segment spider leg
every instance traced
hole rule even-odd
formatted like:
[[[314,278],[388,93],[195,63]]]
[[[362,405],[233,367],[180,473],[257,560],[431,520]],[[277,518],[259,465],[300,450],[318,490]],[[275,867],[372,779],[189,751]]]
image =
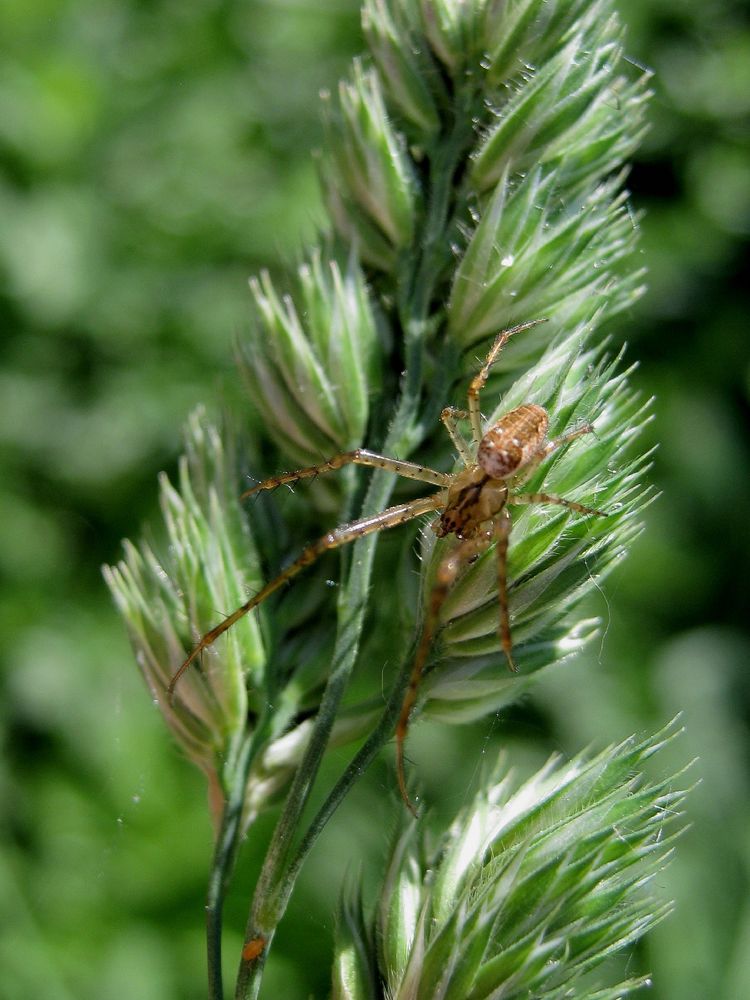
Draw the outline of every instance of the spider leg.
[[[355,464],[383,469],[398,475],[439,486],[446,486],[450,478],[447,474],[441,473],[414,463],[390,458],[365,449],[357,449],[338,454],[324,462],[291,472],[282,473],[272,477],[247,490],[241,494],[240,501],[262,491],[274,489],[284,484],[296,482],[302,479],[315,477],[321,474],[336,470],[350,464]]]
[[[608,516],[607,512],[599,509],[592,508],[570,500],[556,496],[544,493],[529,493],[527,494],[515,494],[511,496],[510,502],[514,504],[525,504],[529,505],[542,504],[552,504],[564,507],[577,513],[602,517]]]
[[[544,319],[537,319],[520,324],[502,331],[497,336],[490,350],[482,367],[470,384],[468,392],[468,406],[472,427],[472,433],[475,446],[478,446],[482,439],[481,416],[479,400],[479,395],[487,380],[491,369],[508,340],[517,333],[526,330],[547,321]]]
[[[591,424],[587,423],[544,444],[539,450],[523,467],[519,476],[514,478],[514,485],[520,485],[527,481],[542,461],[559,448],[580,437],[589,433],[593,433],[594,429]]]
[[[497,542],[496,550],[498,577],[498,598],[500,613],[499,634],[502,648],[507,660],[510,671],[515,673],[518,669],[512,657],[512,640],[509,617],[507,582],[507,563],[508,543],[512,522],[508,511],[504,508],[500,513],[494,527],[494,536]]]
[[[558,448],[584,435],[595,432],[593,425],[587,422],[575,429],[567,432],[559,437],[549,442],[544,446],[542,457],[546,457]]]
[[[384,529],[395,527],[423,514],[442,508],[445,504],[445,493],[435,494],[393,506],[381,512],[338,527],[304,548],[298,558],[245,603],[229,615],[218,625],[204,634],[169,682],[167,693],[170,699],[174,696],[176,685],[182,675],[199,655],[244,616],[260,604],[273,593],[326,552],[354,541],[359,538]]]
[[[501,617],[500,622],[500,639],[511,671],[516,672],[517,668],[512,657],[512,641],[509,623],[507,591],[507,558],[508,538],[511,522],[509,513],[504,509],[496,527],[498,562],[498,588]],[[545,493],[513,494],[509,502],[529,505],[549,503],[586,515],[607,516],[606,512],[585,506],[579,503]],[[580,430],[570,435],[567,439],[587,432],[586,430]],[[564,439],[558,439],[554,444],[561,444]]]
[[[469,419],[470,415],[468,411],[449,406],[443,409],[441,413],[440,418],[444,425],[465,466],[468,467],[475,463],[475,459],[467,443],[459,432],[457,425],[457,421],[463,419]]]
[[[486,549],[491,540],[489,534],[485,532],[478,536],[464,540],[440,561],[423,628],[396,729],[396,758],[398,787],[402,798],[409,811],[416,817],[417,812],[409,797],[406,785],[404,763],[404,746],[408,728],[410,715],[416,701],[419,686],[423,671],[432,643],[438,622],[440,611],[453,583],[465,565]]]

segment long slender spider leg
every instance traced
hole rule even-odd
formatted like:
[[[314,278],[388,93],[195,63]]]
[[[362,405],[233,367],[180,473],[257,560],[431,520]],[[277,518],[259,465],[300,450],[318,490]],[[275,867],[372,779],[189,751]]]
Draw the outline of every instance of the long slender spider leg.
[[[564,434],[544,444],[535,455],[533,455],[520,471],[518,475],[514,477],[514,486],[518,486],[528,481],[541,462],[559,448],[586,434],[593,433],[594,429],[591,424],[587,423],[580,427]]]
[[[470,384],[468,392],[468,407],[471,421],[474,444],[477,448],[482,439],[481,416],[479,399],[480,393],[488,378],[490,370],[507,342],[513,335],[545,322],[547,319],[537,319],[520,324],[502,331],[497,336],[488,354],[482,367]]]
[[[336,470],[350,464],[355,464],[383,469],[398,475],[439,486],[446,486],[451,476],[411,462],[390,458],[365,449],[357,449],[338,454],[324,462],[291,472],[281,473],[260,483],[241,494],[241,501],[262,491],[274,489],[282,485]]]
[[[510,627],[508,599],[507,576],[507,558],[509,537],[512,524],[510,514],[504,508],[500,513],[494,527],[494,533],[497,543],[496,547],[498,580],[498,600],[500,611],[499,634],[502,648],[507,660],[510,671],[515,673],[518,669],[512,657],[512,639]]]
[[[603,517],[608,516],[607,512],[602,510],[583,505],[574,501],[545,493],[529,493],[525,494],[513,494],[509,501],[514,504],[525,504],[529,505],[542,504],[552,504],[564,507],[575,512],[582,514]]]
[[[416,701],[419,686],[424,668],[432,643],[438,622],[440,611],[452,585],[464,566],[484,550],[491,541],[486,532],[480,536],[464,540],[440,561],[419,644],[417,648],[410,678],[395,731],[397,779],[401,796],[407,808],[417,818],[417,812],[409,797],[406,785],[404,762],[404,746],[408,728],[410,715]]]
[[[257,593],[212,629],[205,633],[170,680],[167,690],[169,698],[173,697],[177,682],[198,656],[236,623],[287,582],[329,550],[337,548],[377,531],[398,526],[421,515],[445,507],[445,493],[435,494],[393,506],[374,515],[337,527],[316,541],[306,546],[295,560]]]
[[[542,458],[546,457],[560,447],[580,437],[594,432],[594,428],[591,423],[587,422],[580,426],[548,442],[542,450]]]
[[[466,442],[458,430],[457,421],[463,419],[469,419],[470,416],[468,411],[449,406],[443,409],[441,413],[440,418],[444,425],[465,466],[468,467],[475,463],[475,458]]]

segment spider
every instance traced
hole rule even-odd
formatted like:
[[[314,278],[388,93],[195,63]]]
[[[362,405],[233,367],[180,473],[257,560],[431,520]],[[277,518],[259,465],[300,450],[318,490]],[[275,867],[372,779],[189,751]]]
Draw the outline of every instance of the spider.
[[[338,454],[317,465],[276,475],[247,490],[240,499],[354,464],[377,468],[438,487],[438,492],[392,506],[378,513],[339,526],[304,548],[296,559],[249,600],[202,636],[170,681],[167,694],[172,698],[177,682],[196,658],[239,620],[326,552],[372,533],[397,526],[432,512],[441,512],[430,526],[438,537],[455,535],[458,543],[443,556],[439,566],[396,729],[397,784],[405,804],[416,817],[416,810],[407,793],[404,768],[404,746],[410,717],[446,596],[459,574],[495,542],[497,557],[500,643],[510,671],[518,671],[513,658],[508,606],[507,557],[511,520],[508,504],[553,504],[583,515],[606,516],[605,512],[555,495],[515,491],[553,451],[594,429],[587,423],[554,439],[548,440],[549,415],[542,406],[527,402],[511,410],[483,432],[479,398],[492,366],[511,337],[543,321],[533,320],[499,332],[483,364],[468,388],[468,410],[446,407],[440,417],[465,467],[456,473],[444,473],[410,462],[387,457],[362,448]],[[471,442],[466,441],[457,427],[460,420],[470,421]]]

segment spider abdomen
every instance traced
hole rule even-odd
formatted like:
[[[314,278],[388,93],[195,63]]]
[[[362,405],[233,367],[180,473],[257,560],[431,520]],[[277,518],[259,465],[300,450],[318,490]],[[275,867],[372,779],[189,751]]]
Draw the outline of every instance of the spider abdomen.
[[[485,433],[480,443],[477,454],[477,462],[488,475],[495,479],[505,479],[521,469],[543,446],[547,436],[549,419],[545,408],[535,404],[523,404],[504,415]]]

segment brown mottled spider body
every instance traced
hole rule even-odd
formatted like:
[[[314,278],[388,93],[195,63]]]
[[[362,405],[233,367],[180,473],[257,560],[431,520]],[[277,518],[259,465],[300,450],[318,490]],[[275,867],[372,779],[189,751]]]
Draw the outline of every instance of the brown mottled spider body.
[[[477,534],[484,524],[500,513],[508,501],[507,480],[530,462],[545,445],[548,423],[547,413],[542,407],[534,404],[523,404],[503,416],[487,430],[478,443],[476,461],[454,476],[448,489],[447,504],[435,527],[436,534],[441,537],[454,533],[460,540]],[[461,411],[444,410],[443,420],[462,415]]]
[[[511,336],[541,321],[532,321],[499,333],[483,365],[469,386],[467,411],[447,407],[440,416],[465,466],[458,473],[446,474],[409,462],[390,458],[362,449],[342,453],[321,464],[271,477],[246,492],[245,497],[353,464],[379,468],[440,487],[436,493],[387,508],[381,512],[338,527],[304,549],[296,560],[213,629],[204,634],[169,683],[168,694],[173,697],[178,679],[197,657],[235,623],[324,553],[372,533],[399,525],[430,512],[440,511],[431,528],[439,538],[454,534],[459,542],[440,561],[396,731],[398,784],[406,806],[417,815],[407,793],[404,772],[404,743],[421,676],[438,626],[440,610],[451,587],[461,570],[496,542],[500,641],[510,669],[515,672],[508,608],[507,581],[507,553],[511,522],[508,504],[552,504],[585,515],[605,516],[603,512],[551,494],[515,492],[517,487],[530,476],[543,459],[563,445],[593,430],[588,423],[551,441],[547,437],[549,418],[543,406],[527,403],[514,408],[483,433],[479,397],[492,365]],[[458,430],[458,420],[469,420],[473,437],[469,444]]]

